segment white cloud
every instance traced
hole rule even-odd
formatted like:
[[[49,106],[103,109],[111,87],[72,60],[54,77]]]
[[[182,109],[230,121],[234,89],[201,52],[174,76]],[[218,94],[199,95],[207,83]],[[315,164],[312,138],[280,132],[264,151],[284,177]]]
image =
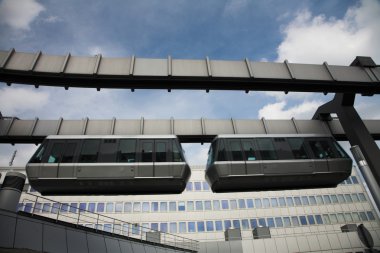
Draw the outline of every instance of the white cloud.
[[[3,115],[8,116],[15,116],[15,115],[27,112],[37,112],[41,109],[48,103],[49,99],[49,93],[38,90],[34,90],[30,88],[17,88],[19,87],[13,88],[4,88],[0,89],[0,107]]]
[[[262,92],[264,95],[275,98],[277,101],[290,100],[303,100],[311,97],[316,94],[304,92],[291,92],[287,94],[286,94],[283,92],[263,91],[265,92]]]
[[[208,157],[208,151],[210,146],[209,142],[202,145],[198,144],[186,143],[181,145],[185,151],[185,154],[187,161],[190,165],[206,165]]]
[[[64,20],[57,16],[48,16],[48,17],[43,19],[44,22],[49,23],[55,23],[63,21]]]
[[[264,107],[259,110],[259,118],[263,117],[267,119],[289,119],[293,117],[299,119],[310,119],[314,114],[318,107],[324,103],[320,101],[304,101],[303,103],[287,108],[286,107],[288,102],[282,101],[274,103],[265,105]]]
[[[3,0],[0,4],[0,23],[6,24],[15,29],[20,30],[30,30],[30,25],[40,13],[45,10],[45,7],[39,3],[35,0]]]
[[[380,48],[376,45],[380,45],[380,1],[374,0],[362,0],[359,5],[348,9],[345,15],[342,19],[337,19],[333,17],[328,18],[324,15],[312,16],[309,10],[303,10],[297,13],[295,19],[288,24],[283,30],[284,35],[284,39],[277,49],[278,53],[277,61],[283,61],[285,58],[292,62],[296,62],[315,63],[320,64],[326,61],[332,64],[348,65],[354,60],[355,56],[371,56],[375,61],[380,62]]]

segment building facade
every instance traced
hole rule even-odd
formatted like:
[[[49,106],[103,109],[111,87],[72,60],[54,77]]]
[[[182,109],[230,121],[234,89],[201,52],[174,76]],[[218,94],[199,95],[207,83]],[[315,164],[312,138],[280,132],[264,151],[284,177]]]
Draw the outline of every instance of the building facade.
[[[376,248],[380,248],[380,221],[355,167],[351,176],[336,188],[279,191],[228,193],[213,193],[204,178],[204,166],[192,166],[192,175],[186,189],[182,194],[174,195],[99,196],[47,196],[51,201],[33,201],[29,194],[39,195],[26,183],[18,209],[27,212],[33,212],[39,215],[54,216],[57,212],[62,213],[74,212],[78,208],[124,221],[116,224],[112,223],[92,222],[79,224],[85,226],[111,232],[115,229],[120,230],[127,235],[138,235],[145,232],[141,229],[137,229],[137,225],[151,229],[178,235],[200,241],[200,252],[225,252],[226,247],[230,247],[228,252],[233,252],[232,245],[238,243],[238,251],[245,252],[364,252],[365,246],[361,243],[356,231],[343,232],[341,227],[347,224],[363,224],[371,234]],[[226,243],[225,230],[236,228],[241,230],[241,240]],[[269,227],[270,233],[270,238],[253,238],[252,231],[259,227]],[[5,173],[11,167],[3,167],[0,171],[3,180]],[[11,168],[15,171],[24,172],[24,168]],[[136,224],[136,228],[131,227],[130,224]]]

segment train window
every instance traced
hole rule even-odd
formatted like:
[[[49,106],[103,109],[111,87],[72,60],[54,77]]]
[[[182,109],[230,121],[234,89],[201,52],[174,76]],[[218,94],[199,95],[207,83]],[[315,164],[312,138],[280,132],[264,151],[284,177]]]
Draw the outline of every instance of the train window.
[[[347,154],[340,146],[336,141],[332,141],[334,145],[334,146],[338,152],[338,154],[340,158],[348,158],[348,155]]]
[[[84,140],[82,150],[79,158],[79,162],[82,163],[92,163],[97,162],[99,146],[100,144],[100,140],[94,140],[90,139],[88,140]]]
[[[313,152],[315,157],[320,159],[331,158],[335,158],[335,155],[332,148],[327,140],[321,140],[317,141],[311,140],[309,143]]]
[[[224,161],[228,160],[226,158],[226,152],[224,142],[225,141],[221,140],[219,141],[218,154],[218,159],[216,160],[220,161]]]
[[[166,142],[156,141],[155,146],[156,162],[167,162],[169,161],[167,155],[169,154],[166,152],[167,148],[167,144]]]
[[[209,150],[208,155],[207,165],[209,166],[214,163],[215,158],[216,144],[217,142],[216,141],[212,142],[212,143]]]
[[[64,153],[62,159],[61,163],[72,163],[74,159],[74,156],[77,145],[80,142],[78,141],[74,142],[68,142],[66,145]]]
[[[275,160],[277,159],[277,155],[272,141],[270,138],[258,138],[257,141],[258,147],[261,157],[262,160]]]
[[[280,137],[282,138],[273,138],[278,157],[281,160],[286,159],[286,160],[290,159],[294,159],[289,145],[286,140],[287,139]]]
[[[116,159],[117,144],[117,140],[115,139],[103,139],[100,147],[99,158],[99,162],[114,162]]]
[[[184,161],[181,155],[181,152],[179,146],[178,148],[178,143],[175,141],[173,141],[173,162],[182,162]]]
[[[287,139],[294,157],[296,159],[308,159],[304,144],[304,139],[302,138],[289,138]]]
[[[121,162],[134,163],[136,160],[136,140],[130,139],[123,139],[121,140],[120,140],[118,153],[117,162]]]
[[[228,141],[233,161],[241,161],[243,160],[242,149],[241,151],[240,141],[238,140],[230,140]]]
[[[56,163],[60,162],[64,148],[64,143],[62,142],[60,143],[53,143],[53,145],[48,158],[48,163]]]
[[[243,150],[245,155],[245,159],[248,161],[254,161],[256,160],[256,156],[254,150],[254,148],[251,142],[249,141],[245,141],[243,140],[242,142],[243,146]]]
[[[48,143],[46,142],[44,142],[44,143],[40,145],[40,146],[35,153],[29,162],[30,163],[41,163],[44,153],[45,150]]]
[[[141,148],[141,161],[144,162],[153,162],[153,141],[142,141]]]

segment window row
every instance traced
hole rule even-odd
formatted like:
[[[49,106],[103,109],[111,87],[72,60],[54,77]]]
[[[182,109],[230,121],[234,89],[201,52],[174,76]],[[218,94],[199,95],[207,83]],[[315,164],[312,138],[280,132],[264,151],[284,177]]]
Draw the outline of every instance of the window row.
[[[338,204],[368,201],[364,193],[352,194],[323,195],[309,196],[298,196],[290,197],[268,198],[242,199],[218,200],[199,200],[179,201],[127,202],[99,202],[63,203],[37,203],[34,211],[33,208],[33,203],[20,204],[20,210],[27,212],[42,212],[46,213],[69,212],[75,213],[79,210],[100,213],[123,213],[158,212],[194,211],[210,211],[243,209],[262,208],[290,207],[299,206],[305,206],[331,204]]]
[[[376,220],[373,211],[364,211],[362,212],[356,212],[336,213],[326,214],[306,215],[292,216],[245,219],[212,220],[202,221],[164,222],[158,222],[135,224],[83,224],[84,226],[106,231],[111,232],[119,233],[120,231],[125,235],[129,236],[135,234],[148,231],[151,229],[167,233],[179,233],[214,232],[221,232],[231,228],[238,228],[245,230],[254,229],[258,227],[280,228],[319,225],[342,224]]]
[[[186,186],[186,191],[210,191],[210,187],[208,183],[206,181],[198,182],[191,182],[189,181]]]

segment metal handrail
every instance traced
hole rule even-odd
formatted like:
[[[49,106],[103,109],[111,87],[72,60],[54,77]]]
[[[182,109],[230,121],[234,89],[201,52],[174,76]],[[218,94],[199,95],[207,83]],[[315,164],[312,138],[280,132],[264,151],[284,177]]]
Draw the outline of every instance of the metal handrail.
[[[28,193],[24,193],[24,198],[20,204],[30,203],[33,205],[30,212],[32,215],[36,214],[45,216],[54,219],[56,222],[59,221],[69,222],[78,226],[85,226],[90,224],[97,231],[105,231],[113,234],[126,236],[143,241],[147,241],[189,250],[197,252],[199,248],[199,242],[195,240],[190,239],[180,236],[156,230],[100,214],[86,210],[50,199],[32,194]],[[51,208],[48,213],[44,211],[43,206],[46,203],[51,204]],[[146,236],[150,233],[154,233],[159,237],[153,239]]]

